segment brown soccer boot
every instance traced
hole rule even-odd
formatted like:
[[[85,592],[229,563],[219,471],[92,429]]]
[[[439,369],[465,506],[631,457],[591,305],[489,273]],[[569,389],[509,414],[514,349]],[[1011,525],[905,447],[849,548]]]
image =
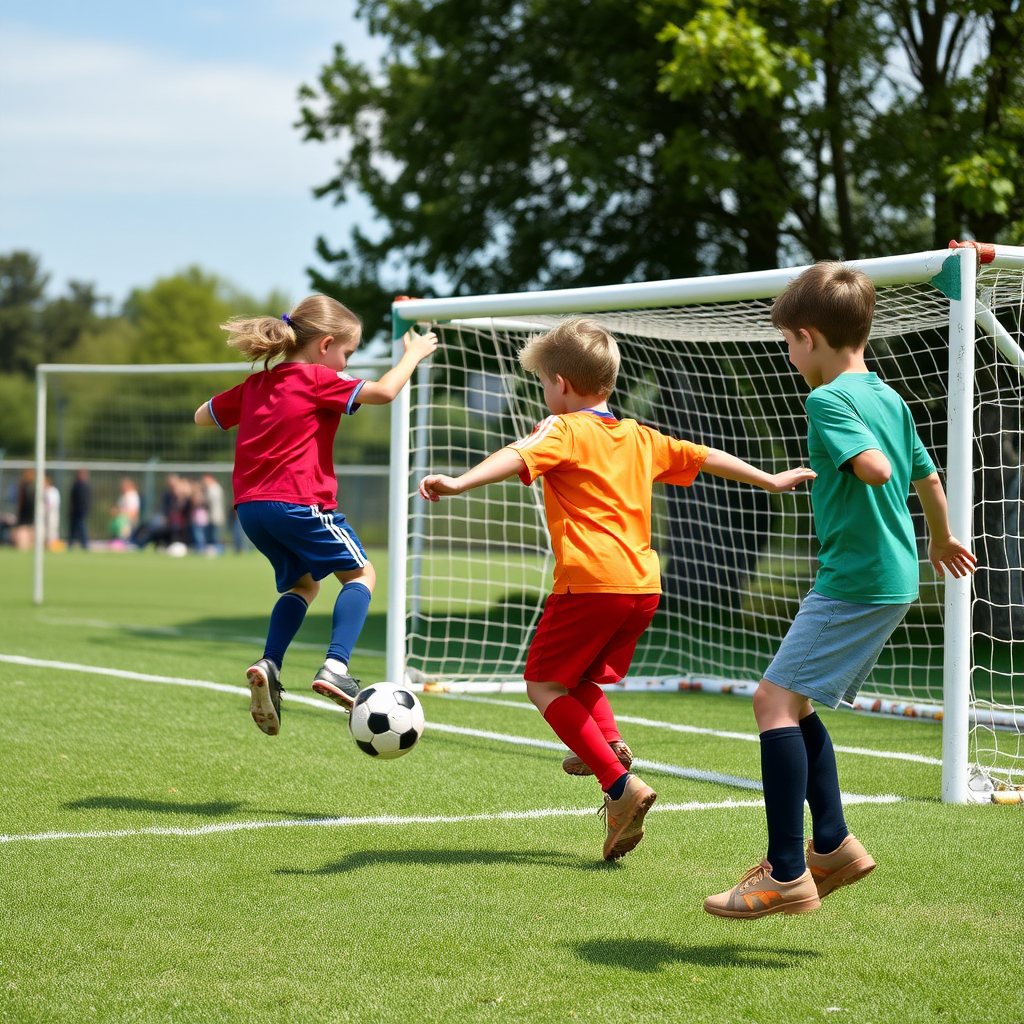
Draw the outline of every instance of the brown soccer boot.
[[[876,867],[876,863],[860,842],[851,834],[846,837],[836,850],[828,854],[818,854],[814,849],[812,840],[808,841],[806,859],[817,889],[818,896],[822,899],[838,887],[856,882],[865,877]]]
[[[594,774],[582,759],[573,753],[564,759],[562,765],[564,771],[568,774],[576,776],[590,776]],[[611,741],[609,745],[625,771],[629,771],[633,758],[630,748],[621,740]]]
[[[795,914],[812,911],[820,907],[820,901],[810,869],[791,882],[778,882],[770,876],[771,866],[767,860],[762,860],[759,864],[747,871],[736,886],[729,891],[708,897],[704,903],[705,911],[715,916],[739,919],[751,919],[775,913]]]
[[[636,847],[644,836],[643,819],[657,798],[656,792],[635,775],[629,774],[622,796],[614,801],[606,794],[604,804],[598,811],[605,816],[607,830],[602,855],[606,861],[615,861]]]

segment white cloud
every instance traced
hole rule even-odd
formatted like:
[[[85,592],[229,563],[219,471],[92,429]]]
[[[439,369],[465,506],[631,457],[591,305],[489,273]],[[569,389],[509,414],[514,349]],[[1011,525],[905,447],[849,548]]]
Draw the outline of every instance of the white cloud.
[[[68,38],[9,24],[0,29],[0,194],[7,203],[21,196],[59,195],[217,195],[302,194],[331,177],[333,162],[331,146],[301,143],[300,133],[292,126],[300,114],[296,94],[300,80],[292,73],[263,65],[179,59],[135,46]]]

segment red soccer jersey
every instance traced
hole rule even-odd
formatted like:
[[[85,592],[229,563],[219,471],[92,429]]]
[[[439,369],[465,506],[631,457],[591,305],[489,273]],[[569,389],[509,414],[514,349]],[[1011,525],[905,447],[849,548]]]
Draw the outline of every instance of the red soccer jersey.
[[[210,399],[209,407],[214,420],[223,430],[238,426],[233,476],[234,504],[257,500],[319,506],[327,511],[336,507],[337,484],[333,461],[333,445],[341,414],[353,414],[359,407],[355,401],[364,381],[343,376],[319,364],[285,363],[251,375],[239,385]]]

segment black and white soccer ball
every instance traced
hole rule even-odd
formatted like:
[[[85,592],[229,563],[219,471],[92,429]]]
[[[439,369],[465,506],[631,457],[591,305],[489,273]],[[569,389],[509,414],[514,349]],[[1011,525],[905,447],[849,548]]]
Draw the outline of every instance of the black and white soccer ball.
[[[400,684],[381,682],[362,689],[356,699],[349,717],[350,731],[358,747],[368,755],[382,759],[393,759],[404,755],[416,744],[423,732],[425,721],[422,706],[413,692]]]

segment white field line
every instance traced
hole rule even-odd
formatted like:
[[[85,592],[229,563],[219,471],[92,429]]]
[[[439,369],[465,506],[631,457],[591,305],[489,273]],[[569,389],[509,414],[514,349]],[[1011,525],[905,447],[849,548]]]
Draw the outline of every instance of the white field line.
[[[616,720],[633,724],[685,733],[706,735],[751,742],[760,742],[757,734],[742,733],[666,722],[639,717],[616,714]],[[941,759],[917,754],[835,745],[834,749],[839,752],[890,759],[903,760],[938,766],[942,764]],[[535,710],[532,703],[450,693],[434,695],[445,699],[492,704],[529,710]]]
[[[455,824],[494,821],[518,821],[565,817],[585,817],[595,813],[593,807],[583,808],[551,808],[523,811],[510,811],[458,816],[403,816],[393,815],[350,817],[333,817],[266,821],[226,822],[193,827],[151,827],[135,829],[71,832],[54,831],[30,834],[0,834],[0,843],[65,840],[129,838],[148,835],[178,837],[190,837],[226,833],[282,828],[323,827],[331,828],[367,825],[401,826],[423,824]],[[726,800],[715,802],[691,802],[654,805],[649,813],[699,811],[763,807],[763,800]],[[900,796],[844,796],[845,803],[865,803],[884,804],[901,802]]]
[[[241,644],[254,644],[262,647],[266,641],[266,637],[258,637],[227,634],[213,631],[174,627],[114,623],[95,619],[52,617],[40,615],[38,621],[46,624],[83,626],[96,629],[121,630],[135,633],[211,640]],[[326,645],[293,640],[288,647],[304,650],[326,651]],[[363,656],[384,657],[386,652],[355,647],[353,653]]]
[[[54,669],[67,672],[95,674],[111,677],[204,689],[250,697],[248,688],[188,678],[162,676],[123,670],[0,654],[0,661],[31,667]],[[636,766],[680,777],[758,791],[762,788],[759,782],[747,778],[710,771],[636,759]],[[428,721],[426,726],[436,731],[485,739],[517,745],[552,750],[564,754],[568,750],[562,743],[485,731]],[[345,713],[337,704],[311,697],[285,692],[283,696],[287,702],[304,704],[324,710],[340,713]]]
[[[102,667],[0,654],[0,662],[39,668],[51,668],[57,670],[204,689],[247,697],[251,696],[248,688],[181,677],[170,677]],[[700,769],[635,759],[636,766],[684,778],[758,791],[762,790],[761,783],[751,779]],[[561,743],[485,731],[428,721],[425,725],[435,731],[486,739],[515,745],[535,747],[565,753],[568,749]],[[336,713],[344,713],[340,707],[332,702],[286,692],[283,696],[288,702],[299,703]],[[875,800],[890,802],[903,799],[895,796],[872,797],[845,793],[841,795],[846,802],[861,802]]]

